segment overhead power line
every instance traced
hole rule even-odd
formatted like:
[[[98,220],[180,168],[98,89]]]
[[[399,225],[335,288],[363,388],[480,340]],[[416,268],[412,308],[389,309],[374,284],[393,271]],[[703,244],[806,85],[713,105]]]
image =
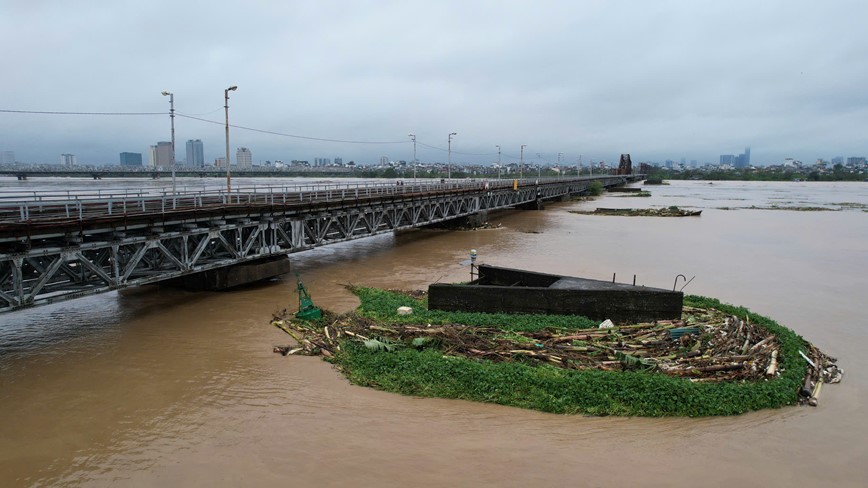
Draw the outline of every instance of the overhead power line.
[[[454,150],[450,151],[455,154],[474,156],[493,156],[498,154],[496,152],[486,153],[476,153],[462,152]],[[418,141],[418,145],[441,151],[446,152],[448,149],[427,144]]]
[[[273,131],[237,125],[229,124],[230,127],[255,132],[292,138],[328,142],[355,144],[406,144],[412,142],[408,140],[394,141],[366,141],[348,140],[323,138],[284,133]],[[220,125],[224,125],[224,122],[205,119],[186,114],[176,112],[177,116],[209,123]]]
[[[46,115],[94,115],[117,116],[141,116],[164,115],[168,115],[168,112],[79,112],[57,111],[40,111],[22,110],[0,109],[0,112],[5,113],[35,114]]]
[[[389,141],[366,141],[325,138],[292,134],[231,124],[233,128],[266,134],[299,139],[326,142],[353,144],[383,145],[390,144],[410,144],[411,140]],[[85,115],[108,116],[167,116],[169,112],[87,112],[65,111],[45,111],[0,109],[0,113],[32,114],[43,115]],[[224,125],[226,122],[206,119],[190,114],[175,112],[176,116],[217,125]],[[472,156],[495,156],[497,152],[483,153],[473,153],[452,150],[453,154]],[[416,141],[421,146],[440,151],[446,152],[448,149]],[[501,154],[505,157],[519,159],[513,155]]]

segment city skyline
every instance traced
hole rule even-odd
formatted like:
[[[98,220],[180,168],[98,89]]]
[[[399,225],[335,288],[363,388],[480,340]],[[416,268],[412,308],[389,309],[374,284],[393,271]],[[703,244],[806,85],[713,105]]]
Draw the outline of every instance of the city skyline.
[[[418,135],[418,160],[447,161],[447,134],[459,133],[451,142],[453,163],[486,164],[497,160],[497,145],[504,163],[518,162],[520,146],[552,163],[560,152],[566,164],[578,159],[615,161],[622,152],[646,162],[685,159],[716,163],[720,156],[750,145],[753,164],[775,164],[789,157],[806,161],[868,154],[862,129],[868,122],[868,104],[862,87],[868,82],[868,70],[861,61],[868,48],[860,21],[868,11],[868,6],[850,0],[822,6],[808,1],[732,2],[709,5],[683,1],[635,2],[614,6],[602,2],[460,3],[383,2],[365,6],[337,2],[269,4],[220,4],[206,13],[193,6],[156,1],[148,4],[54,3],[10,3],[0,6],[0,40],[17,48],[3,53],[8,72],[0,112],[0,151],[13,152],[19,162],[53,163],[64,153],[77,154],[78,164],[113,164],[121,151],[148,153],[149,141],[170,141],[169,101],[161,91],[173,93],[177,161],[185,159],[183,140],[205,141],[204,165],[223,155],[223,89],[237,84],[230,101],[231,147],[253,148],[258,162],[296,159],[309,160],[334,153],[359,163],[376,163],[383,153],[395,160],[413,160],[413,145],[407,134]],[[233,30],[218,38],[210,34],[213,25],[230,25],[238,20],[256,29],[257,37]],[[157,114],[151,115],[76,115],[23,113],[17,111]],[[87,32],[62,28],[70,22],[87,22]],[[196,17],[203,21],[187,30],[185,19]]]

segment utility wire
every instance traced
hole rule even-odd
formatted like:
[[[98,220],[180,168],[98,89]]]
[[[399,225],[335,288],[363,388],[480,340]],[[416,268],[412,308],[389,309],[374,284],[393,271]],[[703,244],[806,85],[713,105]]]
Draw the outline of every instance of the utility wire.
[[[496,152],[488,153],[473,153],[463,152],[452,150],[451,152],[454,154],[464,155],[479,156],[492,156],[497,154]],[[446,152],[448,151],[448,149],[427,144],[416,141],[421,146],[441,151]]]
[[[0,112],[5,113],[35,114],[52,115],[96,115],[119,116],[135,116],[168,115],[168,112],[76,112],[54,111],[38,111],[22,110],[0,109]]]
[[[413,141],[363,141],[323,138],[284,133],[231,124],[232,128],[267,134],[306,140],[353,144],[408,144]],[[83,112],[61,111],[43,111],[0,109],[0,113],[34,114],[43,115],[87,115],[110,116],[152,116],[157,115],[164,116],[170,114],[166,112]],[[185,118],[218,125],[224,125],[224,122],[211,120],[198,117],[192,114],[186,114],[175,111],[175,115]],[[492,156],[498,153],[472,153],[452,150],[452,153],[459,155],[474,156]],[[447,152],[446,148],[430,145],[417,140],[418,145],[432,149]],[[507,158],[518,159],[518,157],[506,154],[501,154]],[[199,116],[208,114],[195,114]]]
[[[356,144],[408,144],[413,141],[360,141],[322,138],[284,133],[230,124],[228,125],[234,128],[267,134],[300,139],[330,142]],[[224,126],[224,122],[210,120],[176,112],[177,116],[200,121]]]

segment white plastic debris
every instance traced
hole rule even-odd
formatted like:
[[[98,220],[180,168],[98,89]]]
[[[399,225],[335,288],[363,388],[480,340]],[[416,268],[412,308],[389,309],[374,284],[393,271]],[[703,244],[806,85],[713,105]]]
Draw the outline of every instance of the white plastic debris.
[[[600,329],[607,328],[613,328],[614,326],[613,322],[609,319],[607,319],[601,323],[598,328],[602,328]]]
[[[403,306],[399,307],[398,307],[397,311],[398,315],[408,315],[412,314],[413,310],[411,307]]]

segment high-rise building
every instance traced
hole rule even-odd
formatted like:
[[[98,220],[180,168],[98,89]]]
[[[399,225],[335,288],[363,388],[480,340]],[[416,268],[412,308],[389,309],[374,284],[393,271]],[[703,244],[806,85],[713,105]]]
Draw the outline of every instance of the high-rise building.
[[[720,155],[720,159],[719,162],[721,165],[726,164],[732,165],[735,161],[735,155],[729,154],[725,154],[727,155]]]
[[[750,148],[746,147],[744,153],[739,155],[735,158],[734,163],[736,168],[747,168],[750,164]]]
[[[75,155],[71,154],[62,154],[61,157],[61,165],[67,167],[72,167],[76,165],[76,159]]]
[[[390,161],[389,157],[387,156],[382,156],[380,159],[380,164],[381,166],[385,166],[389,165]]]
[[[314,166],[317,167],[321,167],[328,166],[331,164],[331,160],[328,158],[315,158],[314,161]]]
[[[142,153],[121,152],[120,155],[120,165],[123,167],[142,167]]]
[[[236,163],[239,168],[251,168],[252,164],[252,153],[248,148],[244,147],[239,147],[236,152]]]
[[[189,167],[200,168],[204,167],[204,157],[203,144],[200,139],[186,141],[186,166]]]
[[[0,164],[15,164],[15,155],[13,151],[0,151]]]
[[[337,166],[341,166],[343,165],[343,161],[341,157],[335,157],[334,160],[334,164]]]
[[[167,168],[172,166],[172,146],[171,142],[161,141],[155,147],[155,166],[159,168]]]
[[[216,168],[225,168],[225,157],[218,157],[217,159],[216,157],[214,164]]]
[[[149,167],[154,168],[156,168],[157,164],[157,154],[156,150],[157,146],[155,145],[151,145],[150,147],[149,145],[148,155],[148,159]]]

